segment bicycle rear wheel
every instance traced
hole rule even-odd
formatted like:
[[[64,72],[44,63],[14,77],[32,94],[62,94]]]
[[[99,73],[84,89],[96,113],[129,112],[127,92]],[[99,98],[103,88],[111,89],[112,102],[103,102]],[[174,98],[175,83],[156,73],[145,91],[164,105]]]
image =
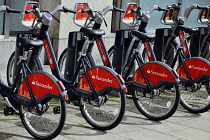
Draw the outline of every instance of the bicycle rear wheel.
[[[146,117],[152,120],[153,120],[157,121],[166,119],[172,116],[176,110],[178,106],[179,102],[179,95],[180,97],[179,87],[177,86],[171,87],[173,86],[169,85],[163,84],[163,85],[156,89],[154,93],[146,93],[140,92],[136,90],[131,90],[132,92],[134,103],[139,111]]]
[[[58,66],[60,71],[63,76],[64,76],[65,68],[67,53],[67,49],[65,49],[61,54],[58,61]],[[95,62],[92,56],[88,55],[87,55],[85,59],[90,66],[95,66]]]
[[[14,81],[14,65],[15,53],[14,51],[11,55],[7,64],[7,82],[9,86],[12,86]],[[31,71],[34,72],[32,71],[42,70],[43,68],[42,69],[42,64],[39,63],[41,62],[38,62],[32,57],[29,61],[28,65]]]
[[[22,105],[20,107],[20,117],[23,124],[27,131],[33,136],[38,139],[52,139],[56,137],[61,131],[64,125],[66,114],[65,100],[59,100],[55,98],[53,98],[48,100],[38,105],[40,106],[42,111],[40,112],[33,108],[29,108]]]
[[[67,53],[67,49],[65,49],[61,54],[58,61],[58,66],[60,71],[63,76],[64,76],[65,65]]]
[[[206,40],[203,46],[201,46],[200,53],[199,55],[201,55],[199,56],[208,60],[210,60],[210,41]],[[190,46],[191,38],[191,36],[189,36],[187,37],[188,45],[189,46]]]
[[[203,80],[200,82],[195,84],[197,85],[193,87],[187,87],[181,86],[180,91],[181,89],[181,98],[180,102],[183,107],[187,110],[192,113],[202,113],[208,111],[210,108],[210,85],[209,80]]]
[[[125,95],[126,94],[112,91],[107,92],[107,93],[100,96],[99,97],[99,101],[90,100],[85,98],[80,98],[80,109],[83,116],[88,123],[93,127],[100,130],[109,130],[117,126],[121,121],[123,117],[125,109]]]

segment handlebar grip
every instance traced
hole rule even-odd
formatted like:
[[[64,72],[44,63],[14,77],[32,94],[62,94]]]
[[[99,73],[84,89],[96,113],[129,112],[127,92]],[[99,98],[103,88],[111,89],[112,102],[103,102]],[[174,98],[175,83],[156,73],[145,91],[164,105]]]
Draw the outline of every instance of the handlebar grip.
[[[86,9],[82,9],[81,12],[84,13],[92,13],[92,10],[89,8],[84,8]]]
[[[174,8],[180,8],[181,3],[176,4],[178,5],[174,4],[171,6]]]
[[[133,13],[138,13],[136,12],[141,10],[141,7],[136,7],[138,8],[132,8],[131,11]]]
[[[29,13],[33,12],[34,9],[27,9],[29,10],[25,10],[25,14],[29,14]]]
[[[208,6],[201,6],[197,5],[197,8],[200,9],[208,9],[210,7]]]
[[[125,10],[121,9],[118,8],[114,6],[114,8],[113,6],[114,11],[121,12],[123,12],[124,14]]]
[[[81,12],[83,13],[87,13],[91,18],[95,18],[95,13],[92,9],[88,8],[84,8],[86,9],[82,9]]]
[[[8,6],[6,9],[8,13],[21,13],[21,11],[20,10],[10,9]]]
[[[76,13],[76,11],[69,9],[68,8],[64,6],[63,9],[63,10],[66,14],[66,12],[72,13]]]
[[[137,8],[132,8],[131,11],[133,13],[135,13],[137,10]]]

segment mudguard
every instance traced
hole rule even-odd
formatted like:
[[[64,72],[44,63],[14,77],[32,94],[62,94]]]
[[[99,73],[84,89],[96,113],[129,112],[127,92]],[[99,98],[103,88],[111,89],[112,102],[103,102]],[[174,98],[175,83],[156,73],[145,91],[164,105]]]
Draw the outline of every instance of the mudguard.
[[[153,61],[146,63],[141,66],[141,67],[146,78],[153,88],[157,87],[163,83],[169,83],[174,85],[178,85],[179,83],[179,79],[177,73],[171,68],[167,65],[161,62],[156,61]],[[140,69],[138,68],[134,74],[132,78],[133,85],[141,87],[146,87],[146,81],[145,81],[142,73]]]
[[[38,102],[38,103],[47,98],[48,97],[60,98],[61,100],[65,95],[65,88],[62,83],[61,81],[57,80],[54,76],[42,71],[37,71],[30,74],[26,77],[28,80],[32,93],[36,98]],[[27,99],[31,99],[26,83],[26,80],[23,80],[21,83],[20,87],[19,87],[17,95],[19,98],[27,100]]]
[[[93,88],[97,94],[97,95],[101,95],[103,93],[108,90],[113,90],[121,92],[126,92],[127,90],[127,89],[124,84],[125,83],[122,77],[113,70],[108,67],[102,66],[97,66],[90,68],[87,72],[87,74],[89,78],[91,84]],[[88,81],[85,74],[83,74],[77,86],[77,90],[84,92],[82,91],[89,93],[91,92],[91,89],[88,83]]]
[[[210,62],[207,60],[203,58],[199,57],[194,57],[190,58],[185,61],[184,62],[185,65],[190,77],[192,77],[192,80],[196,81],[195,82],[203,78],[210,78]],[[182,65],[181,63],[177,69],[177,73],[179,74],[179,78],[184,80],[188,80],[188,78],[183,66],[183,64]]]

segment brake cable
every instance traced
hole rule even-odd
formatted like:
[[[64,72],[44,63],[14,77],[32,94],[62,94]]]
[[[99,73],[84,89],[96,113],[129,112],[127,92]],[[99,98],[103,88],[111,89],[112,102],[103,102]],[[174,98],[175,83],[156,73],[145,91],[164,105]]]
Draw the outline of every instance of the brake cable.
[[[102,18],[106,27],[107,27],[107,23],[104,17],[101,12],[96,11]]]

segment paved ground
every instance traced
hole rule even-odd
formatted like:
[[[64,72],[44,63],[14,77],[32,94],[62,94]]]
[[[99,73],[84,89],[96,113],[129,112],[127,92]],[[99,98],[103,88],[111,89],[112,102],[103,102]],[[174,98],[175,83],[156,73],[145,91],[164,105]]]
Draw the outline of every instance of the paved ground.
[[[192,114],[188,112],[181,107],[179,107],[175,114],[170,118],[166,120],[159,122],[151,121],[147,119],[137,111],[131,99],[127,99],[127,110],[123,119],[120,125],[113,129],[105,132],[96,130],[89,126],[86,122],[81,116],[78,107],[68,105],[68,111],[67,120],[64,128],[60,135],[55,139],[58,140],[106,140],[110,139],[119,140],[209,140],[210,136],[210,111],[202,114]],[[3,110],[4,102],[0,97],[0,140],[14,140],[33,139],[27,132],[23,127],[20,120],[18,116],[3,116]],[[1,74],[5,82],[5,71],[0,70]]]

